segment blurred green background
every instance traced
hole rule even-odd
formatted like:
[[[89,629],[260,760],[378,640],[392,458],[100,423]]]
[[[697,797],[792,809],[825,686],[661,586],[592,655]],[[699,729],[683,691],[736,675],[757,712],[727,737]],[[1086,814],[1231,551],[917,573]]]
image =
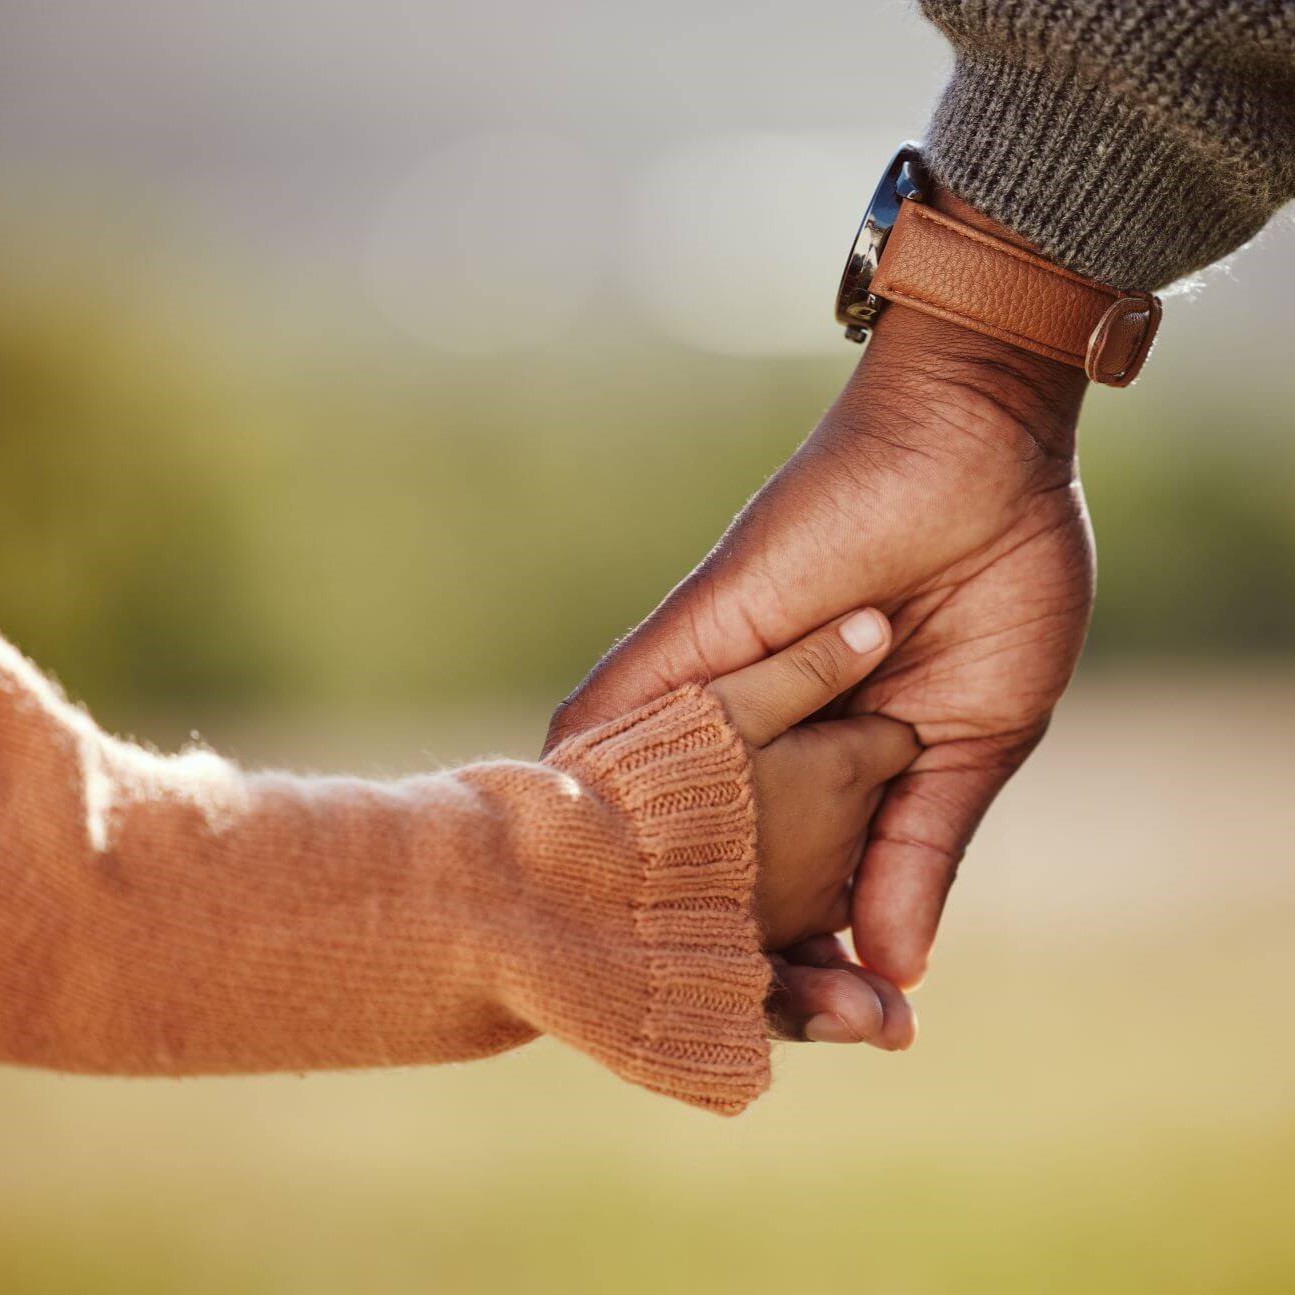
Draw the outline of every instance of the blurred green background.
[[[490,752],[533,755],[553,702],[700,557],[730,516],[814,424],[856,358],[829,323],[834,276],[873,177],[896,139],[919,132],[945,66],[942,46],[902,4],[706,5],[314,3],[50,6],[7,0],[0,52],[0,628],[112,727],[170,747],[193,732],[248,761],[385,774]],[[1102,565],[1090,655],[1047,743],[990,816],[951,906],[915,1052],[901,1057],[783,1048],[774,1092],[743,1119],[723,1124],[633,1091],[547,1043],[486,1064],[418,1073],[139,1084],[0,1072],[0,1292],[803,1292],[828,1282],[864,1292],[1283,1292],[1295,1285],[1295,1048],[1288,1031],[1294,988],[1295,446],[1289,342],[1295,247],[1283,220],[1196,295],[1173,298],[1156,358],[1135,390],[1091,397],[1081,447]]]

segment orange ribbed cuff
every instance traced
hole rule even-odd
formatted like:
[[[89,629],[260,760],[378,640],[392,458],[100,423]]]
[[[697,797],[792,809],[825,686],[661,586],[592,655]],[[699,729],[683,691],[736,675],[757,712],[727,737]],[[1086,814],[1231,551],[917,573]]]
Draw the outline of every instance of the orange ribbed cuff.
[[[713,696],[692,684],[615,722],[570,740],[552,753],[547,763],[571,775],[599,801],[616,826],[599,844],[602,858],[587,858],[579,840],[564,842],[558,834],[542,851],[547,895],[579,893],[589,956],[559,956],[560,969],[546,987],[559,1018],[545,1027],[582,1048],[627,1079],[702,1107],[737,1114],[769,1084],[769,1047],[764,1011],[771,976],[752,909],[756,870],[756,822],[748,753]]]

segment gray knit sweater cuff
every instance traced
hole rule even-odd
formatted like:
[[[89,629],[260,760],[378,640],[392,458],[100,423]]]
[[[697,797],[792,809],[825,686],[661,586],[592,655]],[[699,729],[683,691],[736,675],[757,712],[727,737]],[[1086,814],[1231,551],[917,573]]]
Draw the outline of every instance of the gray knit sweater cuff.
[[[937,181],[987,215],[1033,242],[1046,256],[1079,273],[1126,290],[1156,290],[1228,254],[1259,231],[1276,206],[1262,184],[1245,185],[1245,168],[1215,163],[1189,136],[1155,121],[1137,105],[1090,86],[1021,64],[963,52],[930,124],[925,147],[928,163]]]

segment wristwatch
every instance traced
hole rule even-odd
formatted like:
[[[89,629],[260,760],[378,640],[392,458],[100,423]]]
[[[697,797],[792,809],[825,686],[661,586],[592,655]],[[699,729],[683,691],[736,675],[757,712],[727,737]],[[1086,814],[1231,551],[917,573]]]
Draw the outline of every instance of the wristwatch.
[[[1072,272],[1023,247],[951,217],[927,203],[933,185],[922,163],[920,145],[908,141],[899,148],[882,178],[860,226],[841,280],[835,313],[850,340],[866,345],[883,306],[890,302],[949,321],[1039,355],[1083,369],[1092,381],[1121,388],[1135,380],[1152,346],[1162,313],[1160,299],[1150,293],[1123,291]]]

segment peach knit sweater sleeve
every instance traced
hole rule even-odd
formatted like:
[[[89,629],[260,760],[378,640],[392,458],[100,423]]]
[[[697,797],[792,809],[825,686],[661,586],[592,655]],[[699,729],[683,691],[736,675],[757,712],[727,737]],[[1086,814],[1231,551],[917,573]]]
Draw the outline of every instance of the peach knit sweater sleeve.
[[[172,1075],[399,1065],[476,1059],[551,1033],[633,1082],[719,1112],[738,1112],[767,1086],[769,1062],[763,1010],[769,975],[753,917],[754,819],[747,753],[711,696],[691,686],[562,746],[543,764],[496,762],[395,782],[246,773],[208,751],[162,757],[104,734],[9,645],[0,639],[0,1061],[74,1071]]]

